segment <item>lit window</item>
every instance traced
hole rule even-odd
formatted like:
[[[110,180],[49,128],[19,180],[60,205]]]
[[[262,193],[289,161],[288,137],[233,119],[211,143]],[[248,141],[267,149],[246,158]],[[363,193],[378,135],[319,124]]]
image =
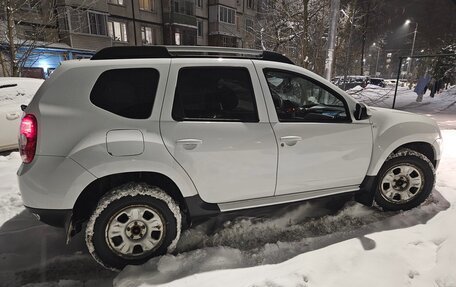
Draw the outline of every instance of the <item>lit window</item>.
[[[108,0],[108,3],[113,4],[120,5],[124,5],[124,0]]]
[[[112,39],[114,41],[127,42],[128,40],[127,38],[126,25],[125,23],[112,21],[108,21],[108,29],[109,35]]]
[[[179,32],[175,32],[175,45],[181,45],[181,34]]]
[[[154,44],[153,37],[153,31],[151,27],[147,27],[143,26],[141,27],[141,31],[142,41],[143,45],[150,45]]]
[[[155,10],[155,0],[139,0],[139,6],[140,10],[153,11]]]

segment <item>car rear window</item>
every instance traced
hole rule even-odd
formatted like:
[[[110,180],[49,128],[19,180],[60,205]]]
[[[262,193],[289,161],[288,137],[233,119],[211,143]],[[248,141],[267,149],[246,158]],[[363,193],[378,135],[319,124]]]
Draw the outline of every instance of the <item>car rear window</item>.
[[[120,116],[133,119],[145,119],[150,117],[152,110],[154,101],[159,79],[159,73],[156,69],[148,68],[136,68],[134,69],[114,69],[103,72],[97,80],[91,92],[90,99],[95,106]]]

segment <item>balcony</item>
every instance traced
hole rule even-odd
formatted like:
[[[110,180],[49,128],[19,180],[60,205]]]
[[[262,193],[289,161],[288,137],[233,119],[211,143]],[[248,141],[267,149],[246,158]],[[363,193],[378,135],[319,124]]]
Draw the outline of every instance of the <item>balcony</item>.
[[[164,23],[175,24],[180,24],[197,27],[197,21],[195,16],[194,15],[190,15],[173,12],[169,12],[171,13],[165,13],[163,14],[164,18]]]

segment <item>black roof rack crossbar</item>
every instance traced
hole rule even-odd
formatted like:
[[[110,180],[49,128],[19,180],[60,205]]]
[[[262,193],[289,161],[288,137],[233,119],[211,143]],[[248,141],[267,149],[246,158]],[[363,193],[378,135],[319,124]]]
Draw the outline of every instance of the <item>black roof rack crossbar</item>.
[[[102,49],[95,54],[90,60],[127,59],[161,58],[184,58],[200,57],[205,58],[218,57],[235,58],[254,59],[294,64],[289,58],[279,53],[268,51],[259,50],[221,47],[199,46],[121,46],[117,47],[110,47]]]

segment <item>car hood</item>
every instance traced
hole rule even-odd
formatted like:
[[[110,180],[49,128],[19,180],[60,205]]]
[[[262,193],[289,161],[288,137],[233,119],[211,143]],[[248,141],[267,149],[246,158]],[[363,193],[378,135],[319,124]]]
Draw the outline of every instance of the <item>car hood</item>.
[[[427,116],[404,111],[392,109],[376,107],[368,107],[368,113],[371,117],[370,116],[370,120],[373,125],[377,127],[381,130],[386,129],[392,126],[401,125],[404,127],[404,132],[405,134],[414,132],[419,133],[424,132],[428,133],[432,130],[440,135],[440,130],[435,120]]]

